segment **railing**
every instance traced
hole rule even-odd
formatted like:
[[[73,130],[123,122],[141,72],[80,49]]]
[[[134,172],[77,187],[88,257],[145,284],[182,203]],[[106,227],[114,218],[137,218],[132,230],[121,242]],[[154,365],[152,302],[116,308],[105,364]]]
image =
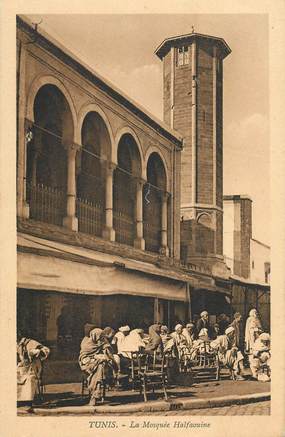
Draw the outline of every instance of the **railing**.
[[[161,199],[162,190],[155,186],[149,183],[144,185],[143,199],[144,201],[144,210],[143,231],[145,242],[145,249],[152,252],[159,253],[161,246],[161,218],[162,212],[161,208],[162,198]]]
[[[114,226],[116,233],[116,241],[120,243],[129,245],[133,246],[135,235],[135,224],[133,220],[127,215],[120,211],[113,211],[113,218]]]
[[[76,215],[78,219],[78,230],[84,233],[91,234],[99,236],[102,236],[102,233],[104,221],[104,209],[101,204],[92,202],[88,200],[84,199],[80,199],[76,198]]]
[[[66,194],[58,189],[46,186],[39,184],[33,185],[29,182],[27,185],[27,200],[29,204],[30,208],[30,218],[40,221],[48,223],[55,224],[61,226],[62,224],[63,218],[66,214]]]
[[[154,225],[148,222],[144,222],[143,224],[143,228],[145,243],[145,248],[147,251],[156,252],[158,253],[160,249],[161,243],[161,231],[160,227]]]
[[[113,190],[113,224],[115,231],[115,237],[117,242],[133,246],[136,233],[135,216],[135,210],[134,208],[136,192],[136,178],[125,170],[121,168],[117,167],[114,173]]]

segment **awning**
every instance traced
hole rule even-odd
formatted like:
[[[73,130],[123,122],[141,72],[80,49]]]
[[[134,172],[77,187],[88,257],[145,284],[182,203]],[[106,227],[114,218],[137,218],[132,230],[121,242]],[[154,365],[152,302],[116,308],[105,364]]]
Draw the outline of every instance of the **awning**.
[[[123,268],[124,267],[90,265],[79,262],[70,261],[51,256],[45,256],[29,253],[19,252],[17,257],[18,267],[18,287],[33,290],[44,290],[93,295],[103,295],[124,294],[163,298],[164,299],[186,301],[186,284],[183,282],[169,279]]]

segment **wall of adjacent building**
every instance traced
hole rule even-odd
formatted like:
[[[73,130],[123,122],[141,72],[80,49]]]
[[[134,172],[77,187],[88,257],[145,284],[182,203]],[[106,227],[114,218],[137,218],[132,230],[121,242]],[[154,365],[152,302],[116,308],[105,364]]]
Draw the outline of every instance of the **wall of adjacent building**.
[[[251,239],[250,244],[250,276],[253,281],[257,282],[261,282],[270,283],[270,247],[254,239]]]

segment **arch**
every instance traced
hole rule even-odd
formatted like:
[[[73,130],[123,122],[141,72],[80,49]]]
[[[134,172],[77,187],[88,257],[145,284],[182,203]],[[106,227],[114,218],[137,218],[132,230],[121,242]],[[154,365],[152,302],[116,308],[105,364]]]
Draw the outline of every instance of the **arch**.
[[[118,147],[119,143],[121,139],[124,134],[128,134],[132,136],[136,143],[140,156],[141,165],[142,171],[142,176],[144,179],[147,175],[143,173],[143,168],[145,167],[144,162],[144,158],[141,143],[136,133],[131,127],[127,126],[125,126],[117,131],[115,138],[115,141],[114,154],[112,157],[112,162],[116,163],[117,165]]]
[[[78,227],[79,231],[100,236],[102,236],[103,228],[105,221],[106,182],[105,174],[106,166],[105,167],[106,159],[110,159],[112,147],[111,140],[107,126],[101,115],[96,111],[91,111],[81,110],[79,126],[81,126],[80,133],[82,146],[78,155],[76,172],[77,176],[77,195]],[[86,204],[88,204],[88,214],[86,214]]]
[[[76,136],[77,117],[75,105],[71,96],[69,92],[63,83],[56,77],[52,75],[40,75],[35,78],[30,87],[28,93],[26,108],[26,118],[33,122],[34,122],[34,102],[37,94],[40,89],[45,85],[53,85],[57,87],[62,93],[66,99],[70,109],[72,117],[73,123],[73,128],[74,136],[73,141],[78,143],[78,139]]]
[[[154,252],[160,252],[162,244],[168,244],[162,242],[162,235],[164,239],[165,234],[162,232],[168,229],[167,223],[169,220],[169,211],[167,197],[164,195],[167,190],[167,173],[161,154],[157,153],[157,149],[153,150],[148,156],[146,168],[147,178],[147,182],[144,186],[144,191],[143,196],[145,200],[143,210],[143,220],[145,244],[145,249]]]
[[[118,165],[114,172],[113,195],[114,227],[116,234],[116,241],[133,246],[136,235],[136,207],[137,185],[137,178],[141,178],[142,171],[141,152],[134,136],[128,131],[121,132],[121,136],[118,136],[117,151],[117,163]]]
[[[215,245],[215,236],[214,231],[213,218],[211,214],[207,211],[201,211],[197,216],[196,223],[197,221],[196,230],[196,249],[197,253],[204,255],[208,253],[214,253]]]
[[[143,174],[145,174],[145,179],[147,179],[147,167],[150,156],[154,153],[158,154],[160,158],[162,161],[164,167],[166,179],[166,191],[170,192],[171,190],[170,191],[169,169],[165,158],[160,149],[156,146],[152,145],[153,146],[149,146],[146,152],[145,159],[144,164],[145,162],[145,167],[143,170]]]
[[[116,162],[114,161],[113,160],[114,151],[115,147],[114,144],[115,144],[113,132],[111,125],[107,116],[100,106],[92,102],[88,102],[90,103],[85,103],[80,109],[78,115],[77,131],[75,135],[79,140],[79,144],[81,144],[81,135],[83,123],[87,114],[91,112],[94,112],[100,115],[106,126],[110,139],[111,145],[110,158],[112,162]]]
[[[38,90],[33,98],[33,111],[30,117],[34,120],[33,129],[33,134],[27,150],[27,172],[26,176],[28,192],[27,190],[27,197],[29,200],[31,218],[42,221],[58,225],[62,225],[62,220],[66,216],[67,208],[66,198],[68,181],[68,160],[66,146],[74,143],[74,134],[73,115],[66,96],[56,84],[46,83],[41,86],[37,86]]]
[[[199,223],[207,226],[210,227],[212,226],[212,216],[209,212],[205,211],[202,212],[198,214],[196,219],[197,223]]]
[[[133,176],[140,177],[142,176],[142,169],[141,156],[139,152],[139,149],[135,140],[131,134],[126,133],[121,136],[118,144],[117,151],[117,163],[120,168],[130,172]]]

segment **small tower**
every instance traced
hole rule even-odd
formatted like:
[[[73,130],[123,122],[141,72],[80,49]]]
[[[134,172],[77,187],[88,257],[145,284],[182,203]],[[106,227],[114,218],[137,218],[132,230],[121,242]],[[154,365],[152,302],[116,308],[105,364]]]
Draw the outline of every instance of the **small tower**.
[[[223,263],[223,118],[223,60],[231,51],[225,41],[221,38],[195,33],[192,26],[192,33],[165,39],[155,52],[158,57],[163,60],[164,98],[164,122],[184,136],[184,148],[182,154],[181,177],[181,257],[184,261],[211,266],[218,263]]]

